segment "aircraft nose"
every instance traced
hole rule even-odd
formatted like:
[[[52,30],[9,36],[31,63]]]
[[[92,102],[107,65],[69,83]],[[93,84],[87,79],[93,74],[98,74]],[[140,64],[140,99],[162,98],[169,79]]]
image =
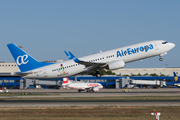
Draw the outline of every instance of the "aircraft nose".
[[[169,43],[169,46],[171,49],[175,47],[175,44],[173,43]]]

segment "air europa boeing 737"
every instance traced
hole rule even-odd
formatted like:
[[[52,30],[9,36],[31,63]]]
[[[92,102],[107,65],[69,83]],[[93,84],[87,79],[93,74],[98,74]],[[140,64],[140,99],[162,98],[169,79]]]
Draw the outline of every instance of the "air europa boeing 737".
[[[176,45],[172,43],[168,43],[167,41],[160,40],[157,40],[153,41],[145,42],[128,46],[115,49],[90,55],[84,57],[78,58],[74,56],[71,52],[65,52],[69,60],[67,61],[56,63],[48,63],[40,62],[36,60],[24,51],[12,43],[7,45],[21,72],[15,73],[15,74],[19,75],[24,78],[44,79],[63,78],[91,71],[96,71],[96,75],[97,77],[101,77],[99,70],[102,69],[116,70],[117,69],[124,68],[126,63],[127,63],[155,56],[160,56],[159,60],[162,61],[162,60],[161,56],[165,55],[170,50]]]

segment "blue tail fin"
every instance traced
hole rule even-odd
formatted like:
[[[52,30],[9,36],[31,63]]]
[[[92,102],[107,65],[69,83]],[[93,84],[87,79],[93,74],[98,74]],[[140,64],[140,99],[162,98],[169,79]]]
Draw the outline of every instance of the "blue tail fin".
[[[41,67],[52,64],[53,63],[47,63],[39,62],[29,55],[24,51],[15,45],[16,44],[10,43],[12,44],[8,44],[7,46],[9,49],[16,63],[21,71],[22,72],[30,71],[31,70]]]
[[[70,54],[66,51],[64,51],[69,60],[72,60],[73,59],[71,55],[70,57]]]
[[[173,72],[174,76],[175,83],[177,83],[179,81],[177,76],[175,72]]]

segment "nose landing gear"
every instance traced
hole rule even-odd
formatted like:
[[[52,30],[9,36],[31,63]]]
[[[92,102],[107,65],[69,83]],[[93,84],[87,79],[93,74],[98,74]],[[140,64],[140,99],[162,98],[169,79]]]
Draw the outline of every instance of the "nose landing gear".
[[[159,61],[163,61],[163,57],[162,59],[160,56]]]
[[[160,54],[159,57],[159,61],[163,61],[163,58],[161,58],[162,56],[167,54],[167,52]]]

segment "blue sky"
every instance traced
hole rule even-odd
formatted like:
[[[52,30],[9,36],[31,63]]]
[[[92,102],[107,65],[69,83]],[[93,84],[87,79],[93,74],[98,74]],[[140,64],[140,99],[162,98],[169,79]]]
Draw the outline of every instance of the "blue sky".
[[[167,55],[163,56],[163,62],[160,62],[158,57],[149,58],[142,61],[133,62],[126,65],[126,68],[143,68],[166,67],[180,67],[180,57],[179,53],[180,49],[179,47],[180,43],[180,1],[178,0],[137,0],[35,0],[31,1],[19,0],[11,0],[5,1],[0,1],[0,61],[10,62],[14,62],[14,61],[6,45],[9,43],[14,43],[20,46],[25,46],[24,50],[39,61],[48,60],[56,60],[60,59],[67,60],[64,50],[69,50],[78,57],[80,57],[91,54],[96,53],[100,50],[104,51],[146,41],[155,40],[166,40],[175,43],[176,47],[169,51]]]

